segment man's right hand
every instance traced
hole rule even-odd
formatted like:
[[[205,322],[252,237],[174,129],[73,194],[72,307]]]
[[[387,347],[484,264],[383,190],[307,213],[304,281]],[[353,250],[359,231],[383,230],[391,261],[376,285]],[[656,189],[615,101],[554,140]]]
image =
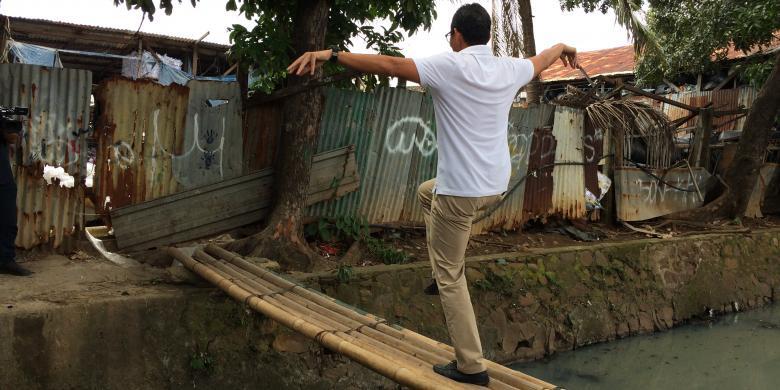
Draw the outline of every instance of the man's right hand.
[[[533,57],[529,58],[534,64],[534,77],[538,76],[541,72],[549,67],[559,59],[562,61],[565,67],[571,67],[572,69],[576,69],[578,65],[576,48],[560,43],[545,50]]]
[[[565,67],[569,66],[574,69],[577,69],[578,65],[577,60],[577,52],[576,48],[567,45],[563,45],[563,51],[560,58],[563,63]]]

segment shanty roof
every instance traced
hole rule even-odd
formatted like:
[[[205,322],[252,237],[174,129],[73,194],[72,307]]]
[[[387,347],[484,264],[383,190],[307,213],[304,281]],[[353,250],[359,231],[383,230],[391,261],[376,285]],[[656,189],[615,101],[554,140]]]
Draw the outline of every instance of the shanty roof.
[[[197,45],[198,74],[207,76],[220,75],[230,66],[226,53],[231,46],[191,39],[105,27],[78,24],[56,21],[9,16],[11,36],[15,41],[62,50],[98,53],[125,56],[138,49],[141,43],[144,50],[150,50],[183,60],[189,68],[190,59],[194,61],[194,50]],[[121,72],[122,61],[114,58],[78,55],[61,51],[60,56],[65,67],[89,70],[93,72],[93,80],[98,80]]]
[[[9,16],[13,39],[55,48],[66,48],[58,46],[65,46],[69,49],[76,50],[94,50],[98,48],[114,54],[126,54],[126,50],[131,50],[136,46],[139,38],[150,45],[163,51],[168,50],[185,49],[190,52],[193,46],[197,43],[200,54],[208,56],[223,55],[231,46],[192,39],[119,29],[107,27],[79,24],[41,19],[35,19]]]
[[[630,75],[634,73],[634,49],[632,45],[619,47],[578,53],[578,61],[590,77],[601,75]],[[555,61],[557,62],[541,73],[540,79],[544,82],[563,81],[580,79],[584,79],[582,72],[577,69],[572,69],[564,66],[560,61]]]
[[[590,77],[602,75],[606,76],[629,75],[634,74],[635,63],[634,49],[632,45],[578,53],[578,61]],[[542,73],[540,79],[544,82],[551,82],[584,79],[582,72],[578,70],[565,67],[559,60]],[[755,47],[746,53],[736,50],[730,45],[726,58],[730,60],[735,60],[761,53],[770,53],[780,50],[780,31],[778,31],[769,45],[764,47]]]

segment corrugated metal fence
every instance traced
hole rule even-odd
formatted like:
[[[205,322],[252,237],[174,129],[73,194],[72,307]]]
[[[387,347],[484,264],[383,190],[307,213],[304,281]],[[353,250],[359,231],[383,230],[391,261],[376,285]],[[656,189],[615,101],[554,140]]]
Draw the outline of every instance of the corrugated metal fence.
[[[97,93],[100,111],[96,129],[98,144],[96,170],[96,190],[99,206],[108,205],[113,208],[136,204],[189,189],[236,177],[243,172],[242,108],[238,84],[206,81],[190,81],[187,86],[174,85],[164,86],[148,81],[113,78],[101,84]]]
[[[717,91],[685,92],[663,95],[667,98],[696,107],[702,107],[711,101],[715,110],[724,111],[736,110],[740,106],[750,108],[757,95],[758,91],[752,87],[744,86],[736,89],[722,89]],[[691,114],[688,110],[655,100],[647,98],[638,98],[666,114],[672,120],[683,118]],[[713,118],[713,129],[720,131],[736,130],[741,131],[745,118],[736,119],[738,115],[731,115]],[[698,116],[684,123],[681,127],[693,127],[698,125],[699,119]]]
[[[8,106],[20,106],[29,107],[29,115],[26,121],[22,140],[13,152],[12,162],[18,190],[17,207],[19,233],[16,240],[16,245],[27,249],[50,242],[53,248],[59,248],[76,230],[81,221],[83,202],[83,189],[77,185],[72,188],[60,187],[57,183],[47,184],[42,177],[44,165],[59,166],[74,177],[76,184],[84,177],[86,166],[86,138],[88,130],[92,74],[83,70],[49,68],[22,64],[0,64],[0,104]]]
[[[436,129],[431,98],[427,95],[402,89],[384,88],[372,93],[331,89],[326,91],[326,106],[320,132],[318,152],[355,144],[361,183],[359,191],[336,200],[321,203],[309,208],[308,214],[312,216],[335,218],[348,215],[361,215],[371,223],[394,223],[423,224],[422,210],[416,196],[417,187],[423,182],[436,176]],[[581,110],[543,105],[530,108],[512,108],[508,136],[513,168],[510,187],[518,183],[517,188],[492,215],[475,226],[475,232],[493,228],[515,229],[531,218],[544,217],[555,213],[571,218],[585,218],[585,166],[549,167],[538,174],[533,172],[533,179],[552,172],[556,179],[543,181],[550,189],[539,188],[540,180],[529,180],[531,187],[526,188],[526,182],[521,180],[529,171],[528,161],[537,159],[541,165],[564,161],[586,163],[594,176],[597,162],[592,136],[586,142]],[[532,202],[524,208],[524,199],[530,195]],[[555,111],[555,130],[551,133],[548,128],[552,125]],[[591,161],[586,161],[585,149],[594,151],[588,154]],[[598,195],[597,189],[590,190]]]

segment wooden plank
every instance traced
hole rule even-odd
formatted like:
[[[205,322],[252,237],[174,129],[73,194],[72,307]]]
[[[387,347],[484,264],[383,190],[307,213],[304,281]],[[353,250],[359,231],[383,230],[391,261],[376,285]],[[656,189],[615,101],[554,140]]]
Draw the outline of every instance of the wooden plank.
[[[119,248],[125,250],[141,250],[182,241],[187,241],[218,233],[259,221],[271,211],[273,173],[270,168],[255,173],[192,189],[139,204],[111,210],[112,224]],[[313,159],[307,205],[336,198],[357,190],[360,184],[353,145],[315,155]]]

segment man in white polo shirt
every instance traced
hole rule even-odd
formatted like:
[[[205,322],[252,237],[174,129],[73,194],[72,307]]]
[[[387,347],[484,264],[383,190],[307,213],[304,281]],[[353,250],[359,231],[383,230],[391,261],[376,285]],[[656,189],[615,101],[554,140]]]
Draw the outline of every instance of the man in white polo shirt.
[[[472,222],[477,212],[498,202],[506,191],[509,183],[511,166],[507,135],[509,110],[519,89],[560,58],[566,66],[576,67],[576,49],[560,43],[529,59],[494,57],[488,45],[491,20],[488,12],[480,5],[476,3],[461,6],[453,17],[448,38],[453,51],[426,58],[412,59],[378,55],[347,53],[332,49],[305,53],[288,67],[288,73],[300,75],[314,72],[317,66],[329,60],[361,72],[397,77],[419,83],[429,91],[433,98],[437,128],[438,159],[437,177],[420,185],[418,195],[424,209],[429,255],[433,270],[434,284],[425,289],[427,294],[440,294],[445,317],[457,360],[445,365],[434,365],[434,371],[459,382],[484,385],[489,382],[474,314],[466,282],[464,257]]]

